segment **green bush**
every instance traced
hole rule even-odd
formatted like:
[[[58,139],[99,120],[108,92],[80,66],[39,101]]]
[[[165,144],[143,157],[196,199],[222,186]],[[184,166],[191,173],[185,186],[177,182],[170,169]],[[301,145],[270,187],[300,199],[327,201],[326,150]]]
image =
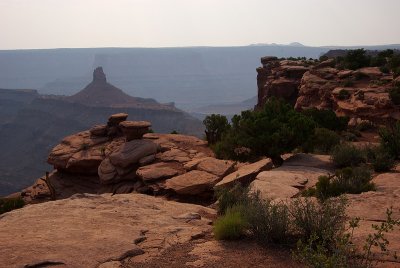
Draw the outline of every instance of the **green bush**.
[[[335,113],[335,112],[331,110],[323,109],[320,110],[316,108],[312,108],[303,111],[304,114],[310,117],[317,123],[318,127],[323,128],[325,128],[334,131],[341,131],[346,130],[349,119],[348,117],[338,117]]]
[[[175,130],[174,130],[169,134],[180,134]]]
[[[386,128],[382,128],[379,132],[379,133],[381,140],[381,146],[395,158],[397,159],[400,158],[400,121],[399,121],[394,124]]]
[[[339,168],[350,167],[352,167],[357,166],[366,161],[363,151],[359,149],[353,145],[347,143],[343,143],[334,147],[331,154],[331,158],[335,166]]]
[[[231,188],[222,188],[216,191],[216,196],[218,200],[218,211],[217,211],[219,215],[224,215],[229,208],[234,206],[245,205],[248,203],[248,189],[244,187],[239,183],[237,183]]]
[[[304,264],[308,267],[329,268],[345,268],[349,267],[368,268],[375,267],[378,262],[374,260],[377,256],[373,249],[376,248],[379,254],[388,256],[392,254],[387,249],[389,242],[385,235],[391,231],[393,231],[395,226],[400,226],[400,219],[396,220],[392,218],[392,209],[387,209],[387,219],[378,225],[373,223],[372,227],[375,232],[368,234],[364,244],[360,249],[355,246],[353,236],[354,230],[359,227],[359,218],[349,220],[349,230],[346,232],[340,231],[328,238],[314,234],[306,241],[299,240],[296,249],[292,252],[293,257]],[[396,252],[392,256],[397,259]]]
[[[204,124],[206,128],[205,132],[207,140],[210,144],[214,144],[219,141],[221,140],[223,133],[227,131],[228,130],[230,126],[226,117],[222,115],[217,114],[207,115],[206,117],[203,121],[203,125]]]
[[[314,190],[309,190],[304,193],[305,196],[309,196],[313,195],[322,200],[326,200],[327,198],[339,196],[345,193],[356,194],[363,193],[361,192],[371,191],[375,189],[375,185],[371,182],[372,178],[371,173],[367,167],[362,167],[352,168],[348,167],[340,170],[337,170],[335,175],[324,176],[320,176]]]
[[[258,157],[265,156],[270,157],[275,165],[281,165],[283,161],[281,155],[285,153],[290,152],[299,146],[313,134],[315,126],[313,120],[299,112],[295,111],[293,107],[283,101],[272,98],[265,105],[264,109],[259,111],[244,111],[239,115],[235,115],[232,120],[232,126],[222,137],[220,143],[215,146],[218,155],[227,157],[234,160],[246,160],[246,158],[250,160]]]
[[[0,198],[0,214],[2,214],[11,211],[15,209],[22,208],[25,204],[24,200],[21,198]]]
[[[231,239],[240,237],[244,231],[242,228],[246,227],[246,229],[251,236],[259,242],[263,244],[278,243],[283,243],[288,241],[290,220],[289,219],[288,207],[284,204],[275,204],[270,200],[261,198],[259,193],[254,193],[243,187],[238,184],[229,190],[224,190],[219,192],[218,207],[218,213],[222,222],[216,221],[214,231],[216,237],[221,237],[221,239]],[[228,230],[222,230],[226,228]]]
[[[389,74],[390,72],[390,68],[386,66],[382,66],[379,68],[381,72],[385,74]]]
[[[243,236],[248,224],[243,214],[243,207],[239,206],[234,206],[227,209],[225,214],[219,217],[214,224],[214,229],[213,229],[216,240],[233,240],[241,238]]]
[[[398,68],[393,69],[393,77],[396,78],[400,76],[400,67],[396,67]]]
[[[385,172],[389,171],[394,167],[395,163],[394,158],[386,149],[381,146],[376,146],[378,147],[370,147],[366,148],[366,151],[368,162],[370,162],[375,172]]]
[[[329,153],[332,149],[333,148],[340,143],[340,136],[336,133],[333,131],[323,128],[316,128],[314,132],[314,135],[307,141],[303,147],[303,148],[306,152],[323,153]]]
[[[368,67],[370,65],[371,57],[366,54],[366,50],[364,49],[358,49],[354,50],[349,50],[343,60],[343,65],[344,63],[345,68],[349,69],[354,70],[364,67]]]
[[[395,87],[389,90],[389,96],[392,102],[396,105],[400,105],[400,87],[398,86],[396,87]]]
[[[319,238],[325,238],[325,240],[334,239],[338,233],[342,232],[344,228],[345,216],[345,211],[347,204],[346,200],[343,198],[333,198],[326,200],[323,202],[318,202],[314,199],[308,198],[298,198],[293,200],[290,208],[290,212],[295,231],[302,241],[308,241],[314,234]]]
[[[286,244],[290,239],[290,225],[289,210],[287,205],[283,203],[275,203],[270,200],[260,198],[259,193],[253,193],[250,197],[248,205],[246,206],[245,213],[249,226],[249,231],[254,238],[261,244]]]

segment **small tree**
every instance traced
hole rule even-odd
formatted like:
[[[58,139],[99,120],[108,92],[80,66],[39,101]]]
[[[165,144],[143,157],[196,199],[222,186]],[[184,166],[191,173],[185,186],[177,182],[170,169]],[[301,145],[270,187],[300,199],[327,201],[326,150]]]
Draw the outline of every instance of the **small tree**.
[[[230,128],[230,126],[226,117],[222,115],[218,114],[207,115],[206,117],[203,121],[203,125],[204,124],[206,128],[205,132],[207,140],[210,144],[214,144],[217,142],[221,140],[222,134]]]
[[[357,50],[352,50],[348,51],[348,52],[344,59],[344,63],[346,68],[354,70],[364,67],[369,67],[371,58],[366,54],[366,50],[364,49],[355,49]]]
[[[283,101],[271,98],[265,105],[263,110],[257,111],[245,111],[236,116],[232,120],[232,126],[228,133],[222,137],[221,143],[216,146],[221,150],[228,150],[222,154],[235,158],[235,152],[242,151],[246,152],[250,158],[262,156],[266,156],[271,158],[275,165],[281,165],[283,161],[281,155],[285,153],[290,152],[305,142],[314,133],[315,123],[311,118],[300,113],[294,110],[292,106]]]

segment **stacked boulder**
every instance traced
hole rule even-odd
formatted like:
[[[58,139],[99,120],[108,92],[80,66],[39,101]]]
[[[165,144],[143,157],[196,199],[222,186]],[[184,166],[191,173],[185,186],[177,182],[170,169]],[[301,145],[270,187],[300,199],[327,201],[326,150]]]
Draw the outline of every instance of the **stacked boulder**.
[[[48,163],[54,166],[54,171],[39,180],[40,184],[40,197],[46,196],[43,192],[48,192],[48,198],[55,199],[65,198],[77,193],[125,193],[136,192],[157,195],[180,196],[209,196],[213,191],[215,185],[224,180],[232,173],[238,170],[239,164],[232,161],[216,159],[205,141],[192,136],[173,134],[161,134],[149,133],[151,123],[144,121],[127,121],[128,115],[120,112],[109,117],[107,124],[95,126],[88,130],[64,138],[49,154]],[[39,185],[34,185],[23,192],[24,198],[29,202],[39,198],[36,194]],[[265,160],[259,172],[271,167],[270,161]],[[250,176],[254,179],[258,173],[253,172]]]

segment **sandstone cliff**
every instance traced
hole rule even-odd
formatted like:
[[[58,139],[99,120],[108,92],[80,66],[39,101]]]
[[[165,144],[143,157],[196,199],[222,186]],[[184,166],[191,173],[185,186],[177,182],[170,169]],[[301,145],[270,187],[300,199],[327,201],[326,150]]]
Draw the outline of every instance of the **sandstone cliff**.
[[[368,67],[355,70],[340,70],[335,67],[335,63],[333,59],[329,59],[323,62],[307,60],[299,60],[295,61],[283,60],[279,60],[273,57],[265,57],[260,60],[263,66],[257,69],[258,74],[257,78],[258,86],[258,102],[256,107],[259,108],[263,106],[269,97],[276,97],[285,99],[295,105],[295,108],[299,110],[311,108],[328,109],[335,111],[337,115],[343,116],[347,116],[351,119],[349,124],[354,124],[363,120],[367,120],[379,124],[386,123],[387,121],[400,119],[400,107],[394,104],[389,97],[389,90],[396,82],[391,74],[385,74],[380,71],[378,67]]]

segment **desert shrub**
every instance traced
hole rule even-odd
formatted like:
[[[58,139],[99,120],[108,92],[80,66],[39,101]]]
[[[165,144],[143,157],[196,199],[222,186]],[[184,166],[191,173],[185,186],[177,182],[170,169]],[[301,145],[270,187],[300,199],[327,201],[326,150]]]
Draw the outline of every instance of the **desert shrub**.
[[[400,53],[394,53],[389,59],[389,67],[393,70],[395,70],[399,68],[400,66]]]
[[[362,192],[370,191],[375,189],[375,185],[371,182],[372,178],[371,173],[367,167],[362,167],[352,168],[348,167],[343,169],[336,171],[335,175],[320,176],[314,190],[309,190],[305,192],[306,196],[314,195],[321,200],[326,200],[327,198],[339,196],[345,193],[358,194]]]
[[[299,198],[293,200],[289,209],[295,231],[302,241],[308,241],[314,234],[319,238],[325,238],[325,240],[334,239],[334,237],[344,229],[345,215],[345,211],[347,204],[346,200],[343,198],[334,198],[328,199],[323,202],[318,202],[317,200],[309,198]]]
[[[274,203],[270,200],[261,198],[259,193],[249,192],[249,189],[243,187],[238,184],[229,190],[224,190],[219,192],[218,213],[224,221],[216,223],[217,227],[214,227],[214,232],[217,232],[216,237],[222,234],[221,239],[229,239],[238,237],[244,232],[241,228],[245,226],[249,234],[256,240],[262,244],[283,243],[288,241],[290,220],[289,219],[288,207],[282,203]],[[223,228],[229,229],[224,232]]]
[[[400,105],[400,87],[398,86],[396,87],[394,87],[389,90],[389,96],[392,102],[396,105]]]
[[[345,100],[349,99],[351,95],[349,91],[344,89],[341,89],[339,92],[338,96],[337,96],[339,100]]]
[[[22,208],[25,204],[24,200],[21,198],[0,198],[0,214],[2,214],[11,211],[15,209]]]
[[[325,55],[323,55],[319,57],[319,61],[321,62],[325,61],[329,59],[329,57]]]
[[[249,225],[249,230],[252,236],[261,244],[280,244],[287,243],[290,238],[290,222],[288,206],[283,203],[275,203],[270,200],[261,198],[258,193],[252,193],[250,196],[249,202],[245,210],[245,214]]]
[[[234,160],[250,160],[262,156],[266,156],[271,158],[275,165],[282,165],[282,160],[281,155],[285,153],[290,152],[307,140],[313,133],[315,126],[314,121],[310,118],[297,111],[289,104],[281,100],[271,98],[260,111],[244,111],[239,115],[235,115],[232,119],[232,126],[222,137],[221,141],[214,146],[218,155],[227,157]]]
[[[173,130],[173,132],[172,130],[170,134],[179,134],[176,130]]]
[[[206,128],[205,132],[207,140],[210,144],[214,144],[219,141],[221,140],[222,136],[223,133],[228,130],[230,126],[226,117],[222,115],[217,114],[207,115],[206,117],[203,121],[203,125],[204,124]]]
[[[393,69],[393,77],[396,78],[400,76],[400,67],[396,67],[398,68]]]
[[[364,162],[366,160],[362,150],[348,143],[343,143],[334,147],[331,154],[331,158],[335,166],[339,168],[357,166]]]
[[[389,67],[385,66],[382,66],[379,68],[381,72],[385,74],[389,74],[390,72],[390,71]]]
[[[383,128],[379,131],[379,133],[381,140],[381,146],[395,158],[400,158],[400,121],[399,121],[389,127]]]
[[[248,189],[244,187],[239,183],[237,183],[231,188],[222,188],[216,191],[216,196],[218,200],[218,211],[217,211],[219,215],[224,215],[229,208],[235,206],[243,205],[245,206],[248,202]]]
[[[395,163],[394,157],[387,150],[381,146],[377,146],[375,147],[368,147],[364,150],[366,150],[367,159],[369,163],[370,162],[375,172],[385,172],[389,171],[394,167]]]
[[[338,117],[335,113],[334,111],[324,109],[320,110],[316,108],[312,108],[303,111],[304,114],[312,118],[317,124],[320,128],[324,128],[335,131],[341,131],[346,130],[349,119],[348,117]]]
[[[344,67],[348,69],[355,70],[363,67],[367,67],[370,65],[371,57],[366,54],[366,50],[364,49],[358,49],[354,50],[349,50],[343,60]]]
[[[324,128],[316,128],[314,132],[314,134],[303,146],[304,151],[308,152],[321,153],[329,153],[332,149],[334,147],[340,143],[340,136],[335,132],[331,130]]]
[[[379,253],[387,256],[392,255],[387,248],[389,241],[386,237],[386,234],[394,230],[394,226],[400,226],[400,219],[396,220],[392,218],[392,210],[391,208],[386,211],[387,219],[381,223],[372,225],[373,233],[369,234],[360,250],[355,245],[353,239],[354,230],[359,227],[359,218],[349,220],[349,228],[345,231],[339,231],[332,237],[327,238],[313,234],[308,241],[299,240],[296,249],[292,252],[293,257],[304,264],[308,267],[329,268],[344,268],[351,267],[368,268],[375,267],[378,262],[373,260],[376,255],[372,249],[377,248]],[[396,252],[392,257],[397,258]]]
[[[238,204],[227,209],[225,214],[219,217],[214,224],[213,228],[214,234],[216,239],[221,240],[233,240],[241,238],[243,236],[248,224],[243,213],[244,208]]]

